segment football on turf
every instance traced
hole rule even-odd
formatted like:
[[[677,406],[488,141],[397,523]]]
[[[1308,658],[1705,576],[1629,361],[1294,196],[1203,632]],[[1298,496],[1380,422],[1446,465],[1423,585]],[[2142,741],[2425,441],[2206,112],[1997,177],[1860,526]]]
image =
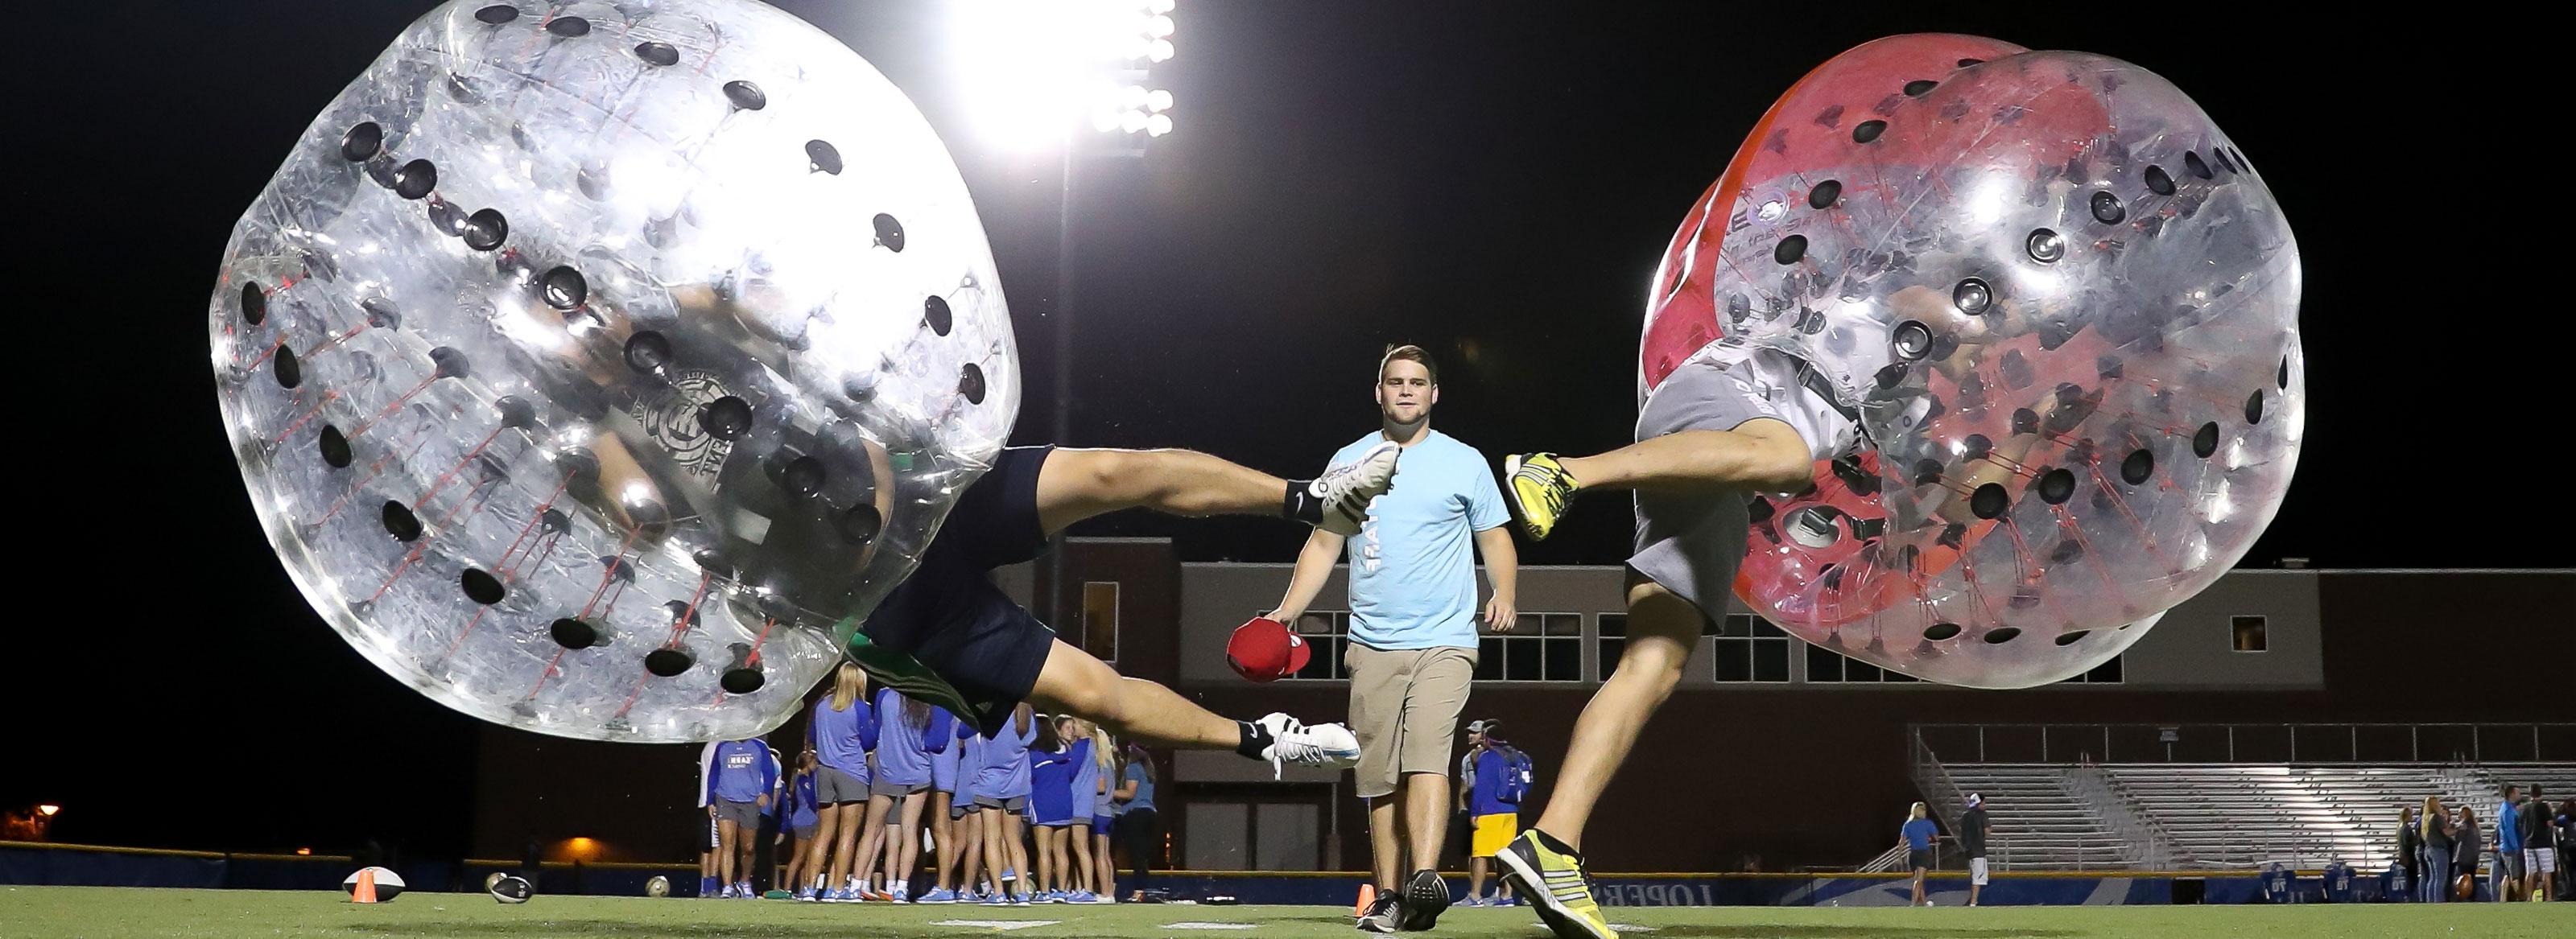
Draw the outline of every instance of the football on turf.
[[[647,880],[644,891],[648,897],[657,898],[668,897],[670,890],[670,882],[666,876],[656,875]]]
[[[374,894],[374,902],[390,902],[405,890],[405,884],[400,876],[387,868],[379,866],[365,868],[350,874],[343,882],[343,891],[355,898],[360,880],[363,876],[371,874]]]
[[[527,902],[534,893],[532,884],[524,878],[514,875],[502,875],[489,889],[490,894],[499,902],[505,904],[518,904]]]

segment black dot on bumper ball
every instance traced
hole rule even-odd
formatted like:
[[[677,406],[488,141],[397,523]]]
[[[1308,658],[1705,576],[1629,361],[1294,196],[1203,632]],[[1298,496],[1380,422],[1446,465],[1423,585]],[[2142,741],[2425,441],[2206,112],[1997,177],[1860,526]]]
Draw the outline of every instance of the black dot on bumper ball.
[[[1907,96],[1918,97],[1931,91],[1937,86],[1938,82],[1931,80],[1916,80],[1907,83],[1902,89]]]
[[[2064,238],[2058,233],[2046,227],[2032,230],[2026,241],[2026,251],[2033,260],[2043,263],[2054,263],[2064,256],[2066,244]]]
[[[519,10],[510,5],[491,5],[478,9],[474,15],[478,21],[494,25],[505,24],[516,20],[520,14]]]
[[[939,336],[948,336],[953,327],[953,312],[949,304],[943,297],[931,296],[924,300],[924,318],[927,325]]]
[[[1853,140],[1858,143],[1868,143],[1877,139],[1884,131],[1887,125],[1884,120],[1872,120],[1856,125],[1852,133]]]
[[[416,540],[423,532],[422,523],[410,509],[397,501],[387,501],[382,508],[381,516],[382,522],[388,533],[404,543]]]
[[[591,31],[591,24],[587,19],[576,16],[565,16],[552,19],[546,25],[547,31],[555,35],[567,38],[585,36]]]
[[[2066,646],[2074,644],[2089,635],[2090,630],[2076,630],[2059,635],[2053,642],[2059,646]]]
[[[837,149],[827,141],[817,139],[806,142],[805,149],[811,170],[837,175],[844,169],[844,163]]]
[[[739,440],[752,424],[752,410],[746,401],[740,397],[728,395],[709,403],[699,412],[700,425],[710,434],[720,439],[730,441]]]
[[[1804,255],[1807,245],[1807,239],[1802,235],[1790,235],[1776,244],[1773,254],[1776,262],[1784,265],[1798,262]]]
[[[2184,156],[2184,161],[2187,171],[2196,177],[2205,180],[2213,178],[2213,174],[2208,165],[2197,153],[2187,151]]]
[[[326,464],[334,468],[346,468],[351,464],[353,456],[350,444],[345,435],[334,426],[326,423],[319,434],[318,448],[322,458]]]
[[[971,404],[981,404],[985,398],[987,389],[983,372],[977,364],[967,363],[962,369],[958,387],[959,391]]]
[[[1997,628],[1989,631],[1983,635],[1982,639],[1986,644],[1997,645],[2009,642],[2018,637],[2022,631],[2017,627],[2006,626]]]
[[[383,133],[381,126],[373,121],[357,123],[345,133],[341,143],[340,152],[344,159],[354,162],[363,161],[375,156],[381,148]]]
[[[506,218],[498,210],[486,208],[472,213],[465,221],[462,237],[468,248],[479,251],[488,251],[497,247],[505,241],[509,231]]]
[[[686,651],[679,649],[666,648],[653,651],[645,657],[645,669],[657,677],[675,677],[687,671],[693,663],[693,658]]]
[[[2259,423],[2264,413],[2264,405],[2263,396],[2260,391],[2255,391],[2246,401],[2244,407],[2244,415],[2249,425]]]
[[[1954,288],[1953,298],[1955,306],[1964,314],[1973,316],[1983,314],[1991,304],[1993,297],[1991,287],[1981,279],[1972,277],[1961,280]]]
[[[1820,210],[1831,207],[1838,199],[1842,186],[1838,180],[1825,180],[1810,190],[1808,201],[1811,208]]]
[[[1938,482],[1942,476],[1942,465],[1936,460],[1925,458],[1917,461],[1913,468],[1912,481],[1917,485],[1927,485]]]
[[[2149,450],[2139,449],[2128,455],[2122,462],[2120,471],[2123,481],[2130,485],[2141,485],[2152,476],[2154,469],[2154,456]]]
[[[394,190],[399,197],[408,200],[417,200],[427,195],[436,188],[437,171],[433,163],[425,159],[415,159],[404,164],[396,171]]]
[[[882,516],[873,505],[862,504],[853,507],[842,515],[839,522],[840,532],[845,541],[853,545],[865,545],[872,541],[882,529]]]
[[[266,310],[266,294],[258,283],[245,283],[240,294],[239,312],[244,321],[253,326],[259,325],[264,321]]]
[[[500,602],[506,595],[506,588],[495,576],[482,570],[469,568],[460,576],[460,584],[464,593],[478,604],[490,605]]]
[[[679,58],[676,48],[666,43],[655,41],[648,41],[634,46],[634,51],[639,59],[651,65],[662,67],[676,64]]]
[[[755,692],[765,683],[765,677],[759,669],[753,667],[745,666],[727,670],[720,678],[720,685],[727,693],[739,695]]]
[[[1957,67],[1963,68],[1972,67],[1983,63],[1984,60],[1973,58],[1963,58],[1956,61]]]
[[[2277,386],[2284,391],[2288,388],[2290,380],[2290,361],[2288,357],[2284,357],[2280,364],[2276,380]]]
[[[428,216],[434,227],[442,233],[452,237],[461,235],[467,230],[465,214],[452,203],[432,195],[425,203]]]
[[[559,310],[569,311],[579,308],[587,299],[586,278],[577,270],[568,266],[558,266],[546,272],[541,278],[541,292],[544,300],[549,306]]]
[[[876,243],[898,253],[904,249],[905,243],[904,229],[899,221],[889,214],[879,213],[873,217],[872,222],[875,233]]]
[[[827,479],[825,467],[819,460],[811,456],[799,456],[788,462],[781,471],[780,486],[800,496],[812,496],[820,492]]]
[[[2076,487],[2076,479],[2072,472],[2062,467],[2050,470],[2042,475],[2038,481],[2037,488],[2043,500],[2052,505],[2063,504],[2073,493]]]
[[[1971,509],[1980,519],[1992,519],[2002,515],[2009,505],[2009,495],[2000,483],[1987,483],[1977,488],[1973,493],[1971,499]]]
[[[1958,624],[1944,622],[1935,624],[1925,629],[1923,635],[1927,641],[1944,641],[1958,636],[1963,630]]]
[[[301,367],[292,350],[280,347],[276,352],[272,361],[272,369],[275,380],[282,388],[293,389],[301,384]]]
[[[2096,191],[2090,199],[2090,208],[2092,216],[2104,224],[2115,224],[2124,220],[2126,216],[2125,207],[2116,195],[2107,191]]]
[[[2217,423],[2211,422],[2203,425],[2195,434],[2193,440],[2193,450],[2196,456],[2205,459],[2210,457],[2216,451],[2219,440],[2219,429]]]
[[[631,368],[639,372],[651,372],[659,370],[670,362],[672,355],[672,348],[668,339],[658,332],[648,330],[638,332],[629,339],[624,348],[624,359]]]
[[[2232,173],[2240,171],[2231,158],[2229,150],[2223,147],[2213,148],[2213,154],[2221,168],[2225,169]]]
[[[2150,165],[2144,173],[2144,179],[2149,189],[2159,195],[2173,195],[2176,191],[2176,187],[2171,177],[2160,167]]]
[[[721,88],[729,102],[739,109],[756,111],[765,108],[767,101],[765,94],[756,84],[748,81],[738,80],[728,82]]]
[[[1909,320],[1900,324],[1892,333],[1892,341],[1895,353],[1902,359],[1913,360],[1922,358],[1932,345],[1933,337],[1929,328],[1919,321]]]
[[[552,623],[549,630],[550,636],[558,645],[566,649],[576,650],[588,648],[596,644],[599,638],[599,630],[593,625],[577,618],[559,618]]]
[[[471,362],[463,351],[453,347],[443,346],[432,349],[429,354],[433,363],[436,377],[441,378],[465,378],[471,375]]]
[[[495,408],[501,423],[504,427],[512,429],[525,429],[534,425],[536,421],[536,408],[527,398],[509,394],[495,401]]]

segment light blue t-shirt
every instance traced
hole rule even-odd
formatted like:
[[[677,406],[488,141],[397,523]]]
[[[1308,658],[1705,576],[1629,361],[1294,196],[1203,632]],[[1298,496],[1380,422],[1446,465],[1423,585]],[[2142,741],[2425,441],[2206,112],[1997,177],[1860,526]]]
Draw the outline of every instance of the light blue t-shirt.
[[[1414,650],[1441,647],[1476,648],[1478,611],[1474,535],[1506,524],[1509,515],[1491,468],[1479,451],[1433,429],[1418,443],[1401,453],[1391,489],[1374,500],[1359,534],[1346,540],[1346,559],[1350,569],[1351,638],[1369,647],[1382,650]],[[1329,464],[1335,468],[1351,465],[1386,438],[1373,432],[1336,452]]]

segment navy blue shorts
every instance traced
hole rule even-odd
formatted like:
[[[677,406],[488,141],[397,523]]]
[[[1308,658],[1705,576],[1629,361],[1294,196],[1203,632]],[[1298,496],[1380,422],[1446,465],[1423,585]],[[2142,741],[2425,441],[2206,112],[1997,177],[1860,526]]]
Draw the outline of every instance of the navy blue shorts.
[[[1030,693],[1052,647],[1056,633],[991,583],[990,570],[1032,560],[1048,546],[1037,504],[1038,476],[1053,446],[1004,448],[989,471],[963,492],[912,574],[894,589],[864,623],[863,630],[871,642],[915,657],[974,703],[977,714],[961,715],[988,732]]]

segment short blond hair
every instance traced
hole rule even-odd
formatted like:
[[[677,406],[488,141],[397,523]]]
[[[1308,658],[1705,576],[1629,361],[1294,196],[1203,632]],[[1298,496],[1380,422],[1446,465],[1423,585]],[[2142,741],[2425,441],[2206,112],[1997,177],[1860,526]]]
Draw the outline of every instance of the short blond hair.
[[[1377,370],[1378,380],[1383,381],[1388,366],[1394,361],[1401,360],[1414,362],[1421,365],[1426,371],[1433,385],[1438,385],[1438,369],[1436,364],[1422,347],[1411,344],[1389,345],[1382,357]]]

